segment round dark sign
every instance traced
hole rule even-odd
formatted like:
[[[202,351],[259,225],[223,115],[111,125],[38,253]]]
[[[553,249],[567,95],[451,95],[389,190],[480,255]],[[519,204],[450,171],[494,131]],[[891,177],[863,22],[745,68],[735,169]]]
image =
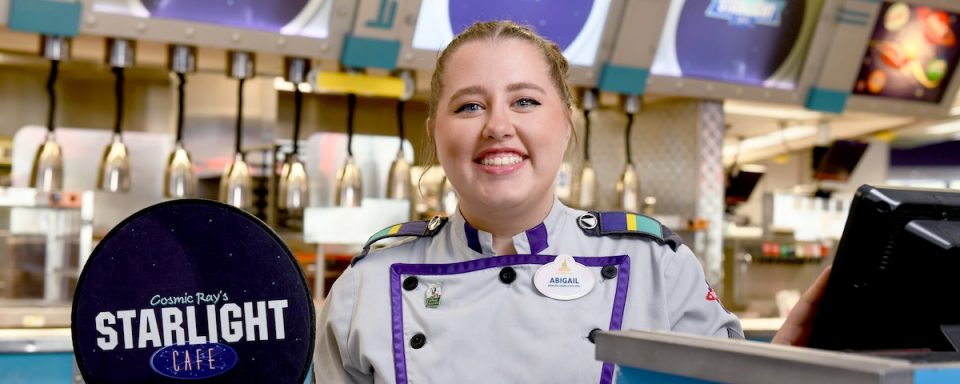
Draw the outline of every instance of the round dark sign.
[[[175,200],[148,207],[120,223],[99,243],[83,269],[75,293],[71,324],[74,349],[80,371],[87,382],[104,383],[241,382],[302,383],[310,366],[314,343],[315,315],[309,290],[296,260],[275,233],[255,217],[228,205],[206,200]]]

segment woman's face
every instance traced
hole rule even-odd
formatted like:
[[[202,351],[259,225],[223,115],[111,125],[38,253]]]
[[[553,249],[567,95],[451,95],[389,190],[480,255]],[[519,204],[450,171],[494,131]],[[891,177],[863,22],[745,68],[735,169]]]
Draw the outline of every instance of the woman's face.
[[[447,176],[458,193],[461,211],[469,210],[475,215],[493,210],[516,209],[518,214],[532,210],[546,214],[553,201],[553,184],[571,133],[570,110],[554,85],[546,59],[536,46],[526,41],[508,38],[494,41],[482,40],[464,43],[448,58],[442,80],[444,86],[438,101],[436,116],[431,123],[439,160]]]

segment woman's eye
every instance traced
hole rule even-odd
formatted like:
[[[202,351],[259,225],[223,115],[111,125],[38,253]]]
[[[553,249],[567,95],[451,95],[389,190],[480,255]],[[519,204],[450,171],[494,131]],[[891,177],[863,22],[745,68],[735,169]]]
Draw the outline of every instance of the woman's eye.
[[[469,112],[474,112],[479,111],[482,109],[480,105],[475,103],[468,103],[461,106],[454,111],[454,113]]]
[[[540,103],[534,99],[530,98],[521,98],[515,102],[516,105],[520,107],[525,107],[538,106],[542,104]]]

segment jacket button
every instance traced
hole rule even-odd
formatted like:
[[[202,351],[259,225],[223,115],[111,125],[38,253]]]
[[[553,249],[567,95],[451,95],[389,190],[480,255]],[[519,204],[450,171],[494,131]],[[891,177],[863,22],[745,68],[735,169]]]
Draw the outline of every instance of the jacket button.
[[[612,279],[616,277],[618,273],[618,268],[614,265],[606,265],[608,266],[604,266],[601,270],[601,274],[603,278],[608,279]]]
[[[593,328],[588,334],[587,338],[590,342],[595,344],[596,333],[602,330],[598,328]]]
[[[402,284],[403,288],[408,291],[411,291],[417,288],[418,284],[418,280],[415,276],[410,276],[405,279]]]
[[[426,341],[426,336],[421,333],[416,333],[410,340],[410,346],[415,349],[419,349],[423,347],[425,345]]]
[[[515,280],[517,276],[515,270],[511,267],[506,267],[500,270],[499,277],[500,281],[505,284],[510,284]]]

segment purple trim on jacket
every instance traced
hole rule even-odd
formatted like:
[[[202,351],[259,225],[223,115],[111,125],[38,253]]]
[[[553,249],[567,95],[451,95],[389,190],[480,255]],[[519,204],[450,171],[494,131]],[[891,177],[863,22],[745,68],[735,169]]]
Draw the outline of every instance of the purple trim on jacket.
[[[542,265],[553,261],[557,256],[551,255],[507,255],[503,256],[488,257],[464,262],[442,264],[408,264],[398,263],[390,266],[391,289],[391,310],[392,332],[395,372],[397,384],[407,384],[407,378],[402,303],[402,291],[401,276],[406,275],[449,275],[469,273],[485,269],[525,264]],[[620,330],[625,307],[629,282],[630,260],[628,256],[592,257],[573,257],[576,261],[588,267],[601,267],[614,264],[618,266],[617,286],[613,303],[609,330]],[[614,367],[612,363],[603,363],[600,384],[608,384],[612,382]],[[468,224],[465,229],[470,228]]]

